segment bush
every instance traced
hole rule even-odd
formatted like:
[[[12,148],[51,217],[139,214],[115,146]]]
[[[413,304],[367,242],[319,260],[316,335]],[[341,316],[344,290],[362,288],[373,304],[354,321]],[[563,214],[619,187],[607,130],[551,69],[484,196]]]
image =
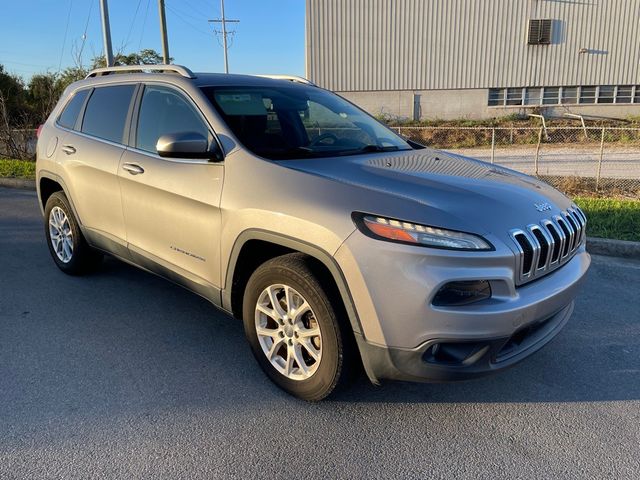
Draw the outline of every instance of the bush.
[[[25,179],[35,179],[35,162],[22,160],[8,159],[0,159],[0,177],[18,178]]]

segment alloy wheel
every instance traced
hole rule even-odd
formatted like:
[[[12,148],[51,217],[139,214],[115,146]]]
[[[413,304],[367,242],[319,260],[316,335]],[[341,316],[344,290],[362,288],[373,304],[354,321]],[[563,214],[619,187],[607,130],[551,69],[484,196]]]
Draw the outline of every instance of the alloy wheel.
[[[64,263],[68,263],[71,259],[73,255],[73,234],[69,220],[65,212],[60,207],[56,206],[51,209],[49,216],[49,235],[51,243],[58,259]]]
[[[292,380],[304,380],[310,378],[316,371],[320,363],[322,354],[322,339],[319,324],[311,307],[301,294],[291,287],[283,284],[274,284],[265,288],[258,298],[255,309],[255,326],[258,340],[263,352],[273,367],[283,375]]]

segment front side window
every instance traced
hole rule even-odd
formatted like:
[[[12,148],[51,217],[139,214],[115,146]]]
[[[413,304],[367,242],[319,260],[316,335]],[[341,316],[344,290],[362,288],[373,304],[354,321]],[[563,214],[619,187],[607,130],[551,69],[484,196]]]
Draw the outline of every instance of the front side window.
[[[381,151],[412,150],[411,146],[399,136],[347,101],[332,93],[315,87],[299,85],[272,87],[202,87],[203,91],[241,143],[255,154],[273,160],[347,155]]]
[[[135,85],[115,85],[113,86],[99,87],[95,88],[89,99],[85,112],[82,124],[81,132],[97,137],[117,143],[124,143],[123,139],[126,121],[133,93],[135,89]]]
[[[207,139],[209,135],[208,128],[200,116],[186,99],[178,92],[170,88],[159,86],[146,86],[142,98],[136,133],[136,148],[149,152],[156,153],[156,144],[160,136],[167,134],[186,133],[198,133]]]
[[[63,111],[58,119],[58,124],[65,128],[72,129],[74,128],[79,114],[89,91],[88,89],[77,91],[73,96],[72,99],[68,102]]]

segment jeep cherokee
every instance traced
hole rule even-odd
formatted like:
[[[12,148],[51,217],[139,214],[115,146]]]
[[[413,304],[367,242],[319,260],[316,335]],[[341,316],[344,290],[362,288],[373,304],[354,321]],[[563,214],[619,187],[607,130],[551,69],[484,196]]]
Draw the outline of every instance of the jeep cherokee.
[[[362,366],[372,383],[387,379],[435,382],[473,378],[511,366],[546,345],[570,318],[578,287],[591,262],[585,247],[586,215],[571,201],[542,181],[507,169],[406,141],[348,101],[301,78],[195,73],[179,65],[109,67],[92,71],[87,78],[69,86],[40,132],[37,148],[37,186],[49,251],[58,268],[71,275],[94,269],[105,253],[164,277],[208,299],[218,307],[243,321],[248,342],[260,366],[277,385],[296,396],[311,401],[324,398]]]

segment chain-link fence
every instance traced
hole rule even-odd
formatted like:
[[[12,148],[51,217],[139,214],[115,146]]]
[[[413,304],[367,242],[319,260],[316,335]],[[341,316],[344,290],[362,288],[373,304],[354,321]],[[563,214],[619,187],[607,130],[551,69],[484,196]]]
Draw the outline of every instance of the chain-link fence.
[[[594,127],[550,127],[546,128],[498,127],[392,127],[401,135],[422,144],[476,158],[537,176],[569,194],[594,193],[640,197],[640,128]]]
[[[640,198],[640,128],[598,127],[494,127],[401,127],[391,127],[401,135],[422,144],[476,158],[517,170],[530,175],[535,175],[569,194],[586,194],[621,195]],[[35,130],[14,131],[6,138],[0,138],[0,156],[24,158],[33,158],[35,151]]]

